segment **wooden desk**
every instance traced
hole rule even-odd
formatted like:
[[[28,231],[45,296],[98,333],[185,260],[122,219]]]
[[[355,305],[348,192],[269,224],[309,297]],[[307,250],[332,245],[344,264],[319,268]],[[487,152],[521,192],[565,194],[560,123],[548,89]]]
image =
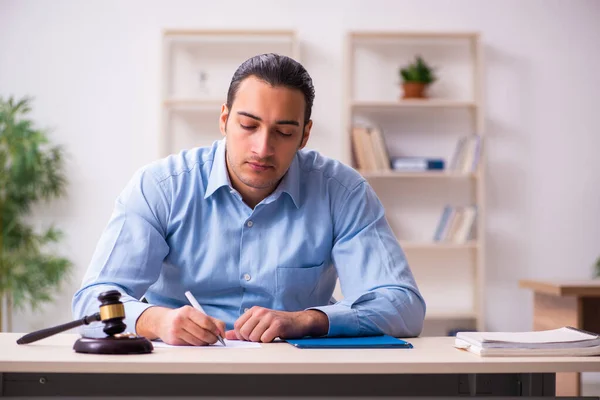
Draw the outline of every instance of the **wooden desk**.
[[[596,333],[600,333],[600,279],[585,281],[544,281],[524,280],[520,281],[520,287],[533,290],[534,302],[533,330],[553,329],[565,326],[570,326]],[[580,373],[556,374],[556,396],[581,396],[581,380]]]
[[[284,342],[265,344],[259,349],[155,348],[154,353],[143,355],[95,355],[75,353],[71,347],[78,336],[70,334],[57,335],[28,345],[17,345],[16,340],[21,334],[0,333],[0,394],[7,396],[87,396],[229,396],[366,396],[447,396],[491,394],[501,396],[541,396],[554,395],[554,372],[600,371],[599,358],[590,357],[529,358],[484,358],[453,347],[454,339],[450,337],[411,339],[414,349],[341,350],[323,349],[316,350],[298,349]]]

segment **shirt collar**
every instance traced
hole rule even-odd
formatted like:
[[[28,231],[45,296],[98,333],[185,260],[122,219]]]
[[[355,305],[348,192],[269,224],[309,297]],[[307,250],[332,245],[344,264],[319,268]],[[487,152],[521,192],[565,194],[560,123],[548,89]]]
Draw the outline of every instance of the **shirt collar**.
[[[233,190],[226,166],[225,150],[226,137],[219,142],[215,153],[213,163],[208,180],[207,188],[204,197],[206,199],[212,195],[215,191],[224,186],[228,186]],[[275,191],[265,199],[267,203],[275,200],[279,197],[281,193],[287,193],[290,197],[297,208],[299,208],[300,200],[300,167],[297,153],[293,159],[291,164]]]
[[[225,147],[226,138],[220,140],[214,155],[213,163],[209,175],[208,182],[204,198],[206,199],[212,195],[216,190],[224,186],[232,187],[226,167],[225,156]]]
[[[293,159],[291,164],[274,193],[270,196],[274,196],[276,198],[283,192],[287,193],[290,197],[296,207],[299,208],[300,200],[300,169],[299,165],[298,154],[296,154]]]

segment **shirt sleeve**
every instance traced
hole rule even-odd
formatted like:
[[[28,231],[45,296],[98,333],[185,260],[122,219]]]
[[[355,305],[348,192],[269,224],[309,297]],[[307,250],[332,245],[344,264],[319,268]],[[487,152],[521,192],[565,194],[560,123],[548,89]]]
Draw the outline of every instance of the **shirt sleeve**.
[[[386,334],[397,337],[415,337],[421,333],[426,309],[426,304],[420,293],[405,256],[386,219],[383,206],[370,185],[364,181],[350,191],[343,204],[334,215],[334,242],[332,252],[332,260],[337,270],[344,299],[332,305],[311,308],[324,312],[329,317],[329,327],[328,336],[360,336]]]
[[[100,238],[80,288],[75,294],[72,301],[72,311],[74,318],[78,319],[98,312],[100,304],[97,296],[102,292],[115,289],[122,294],[120,301],[124,303],[126,331],[136,333],[135,326],[138,318],[150,305],[140,301],[147,289],[158,279],[163,261],[169,251],[169,247],[165,239],[170,208],[160,183],[148,169],[142,169],[136,173],[116,200],[114,210],[105,229]],[[81,332],[90,337],[105,337],[104,324],[98,322],[82,327]]]

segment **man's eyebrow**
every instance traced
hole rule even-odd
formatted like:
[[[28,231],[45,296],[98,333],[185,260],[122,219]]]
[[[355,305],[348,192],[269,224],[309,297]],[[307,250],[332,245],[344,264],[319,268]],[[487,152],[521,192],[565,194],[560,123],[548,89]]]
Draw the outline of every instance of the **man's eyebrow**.
[[[238,111],[237,114],[240,115],[246,116],[250,118],[254,119],[258,121],[262,121],[263,120],[259,117],[249,113],[242,111]]]
[[[279,120],[275,122],[277,123],[275,124],[282,125],[291,125],[298,126],[299,128],[300,123],[294,120]]]
[[[289,125],[300,126],[299,122],[294,120],[280,120],[276,121],[277,126],[278,125]],[[262,121],[263,120],[259,117],[247,112],[243,111],[238,111],[237,114],[240,115],[248,117],[254,119],[258,121]]]

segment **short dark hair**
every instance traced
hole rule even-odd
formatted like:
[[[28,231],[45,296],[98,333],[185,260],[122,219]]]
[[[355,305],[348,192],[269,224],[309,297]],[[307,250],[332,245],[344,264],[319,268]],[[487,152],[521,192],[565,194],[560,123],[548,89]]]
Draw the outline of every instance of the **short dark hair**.
[[[268,53],[255,56],[243,62],[234,73],[227,94],[227,106],[230,111],[235,98],[240,84],[246,77],[253,76],[264,81],[272,86],[283,86],[288,88],[300,90],[303,93],[305,101],[305,108],[304,123],[306,124],[310,119],[315,93],[311,77],[303,66],[298,61],[286,56],[272,53]]]

